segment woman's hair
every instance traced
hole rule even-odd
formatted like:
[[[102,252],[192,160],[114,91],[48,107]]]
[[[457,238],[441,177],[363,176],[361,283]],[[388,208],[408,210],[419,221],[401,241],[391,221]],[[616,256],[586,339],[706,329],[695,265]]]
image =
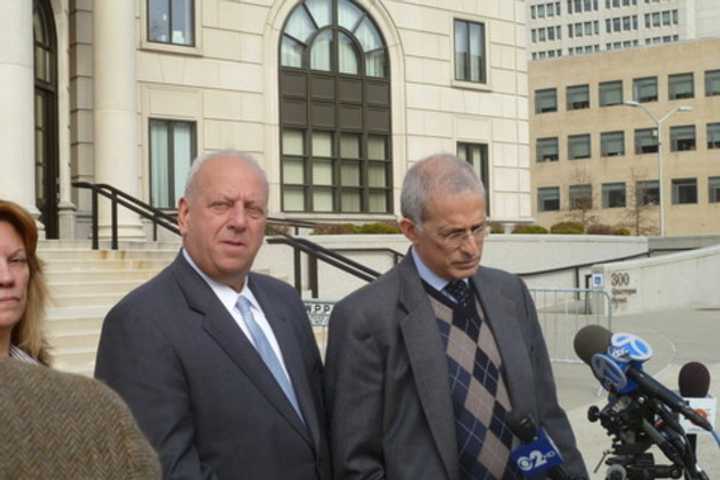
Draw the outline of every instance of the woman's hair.
[[[11,334],[11,343],[21,349],[44,365],[49,365],[50,359],[48,346],[44,331],[45,309],[48,296],[47,287],[43,273],[43,265],[37,254],[38,231],[33,217],[23,208],[12,202],[0,199],[0,221],[4,221],[12,225],[22,240],[26,252],[29,269],[29,278],[26,308],[17,325],[13,327]]]

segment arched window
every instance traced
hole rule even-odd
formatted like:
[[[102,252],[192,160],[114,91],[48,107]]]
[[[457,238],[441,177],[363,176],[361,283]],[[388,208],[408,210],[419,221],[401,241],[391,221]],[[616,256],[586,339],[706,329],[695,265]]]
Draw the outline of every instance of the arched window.
[[[392,213],[392,177],[390,102],[390,71],[386,44],[375,23],[365,10],[350,0],[304,0],[293,9],[284,27],[280,44],[280,128],[282,199],[282,210],[290,212]]]
[[[41,213],[41,220],[45,227],[47,238],[58,238],[58,169],[57,100],[57,45],[52,10],[48,0],[35,0],[33,13],[35,92],[34,96],[35,120],[35,177],[36,205]]]

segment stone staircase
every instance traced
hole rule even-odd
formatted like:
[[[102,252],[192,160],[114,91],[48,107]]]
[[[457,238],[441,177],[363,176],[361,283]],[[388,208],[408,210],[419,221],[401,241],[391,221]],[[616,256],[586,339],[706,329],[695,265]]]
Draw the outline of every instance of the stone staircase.
[[[120,244],[121,249],[116,251],[104,249],[93,251],[89,241],[51,241],[42,241],[39,247],[39,256],[45,263],[45,269],[50,295],[46,324],[53,357],[53,366],[58,369],[88,375],[93,373],[96,352],[103,320],[107,312],[128,292],[158,273],[174,259],[179,249],[179,243],[137,243]]]

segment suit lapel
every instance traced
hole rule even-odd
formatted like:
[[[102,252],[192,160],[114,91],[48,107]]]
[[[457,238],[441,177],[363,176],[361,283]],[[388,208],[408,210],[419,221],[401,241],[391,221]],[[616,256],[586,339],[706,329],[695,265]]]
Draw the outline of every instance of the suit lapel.
[[[282,311],[264,289],[256,287],[255,277],[251,273],[249,277],[252,290],[274,332],[282,353],[285,366],[291,379],[305,422],[310,431],[316,446],[320,444],[319,420],[317,414],[314,398],[308,384],[308,376],[298,342],[298,334],[292,329],[292,324],[285,316]],[[294,417],[298,416],[293,411]]]
[[[312,445],[312,440],[309,436],[307,430],[295,412],[271,373],[252,345],[233,318],[215,295],[207,284],[187,262],[181,253],[174,262],[174,272],[191,308],[204,316],[203,327],[210,336],[226,353],[256,387],[301,436]]]
[[[456,437],[455,436],[455,420],[450,395],[447,360],[431,306],[414,265],[412,255],[407,254],[398,268],[400,279],[400,302],[407,313],[400,321],[400,326],[407,349],[413,375],[423,411],[430,426],[431,432],[449,477],[453,480],[459,478]]]
[[[522,319],[518,317],[518,300],[511,300],[502,292],[502,285],[496,285],[484,274],[485,270],[481,267],[473,278],[473,283],[495,338],[505,371],[505,379],[508,389],[513,411],[525,414],[532,412],[533,399],[532,366],[527,347],[519,323]]]

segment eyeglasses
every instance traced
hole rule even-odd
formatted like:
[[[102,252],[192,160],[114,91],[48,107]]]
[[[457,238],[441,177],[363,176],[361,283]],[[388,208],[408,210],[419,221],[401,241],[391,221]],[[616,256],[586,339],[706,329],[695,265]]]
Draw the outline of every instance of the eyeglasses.
[[[442,244],[450,249],[456,249],[463,245],[467,240],[471,238],[478,243],[482,242],[487,236],[490,230],[489,225],[483,222],[468,229],[454,229],[447,232],[439,232],[437,235]]]

